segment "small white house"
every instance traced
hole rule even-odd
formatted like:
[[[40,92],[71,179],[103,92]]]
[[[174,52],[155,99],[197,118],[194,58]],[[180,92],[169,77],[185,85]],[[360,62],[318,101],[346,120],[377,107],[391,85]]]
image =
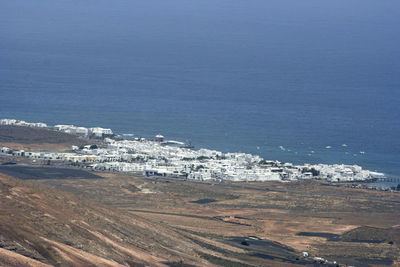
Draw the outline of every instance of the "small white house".
[[[114,135],[113,134],[112,130],[108,128],[95,127],[93,128],[89,128],[89,135],[93,135],[97,137],[101,137],[108,136]]]
[[[4,154],[9,154],[11,150],[11,149],[7,147],[0,147],[0,152]]]

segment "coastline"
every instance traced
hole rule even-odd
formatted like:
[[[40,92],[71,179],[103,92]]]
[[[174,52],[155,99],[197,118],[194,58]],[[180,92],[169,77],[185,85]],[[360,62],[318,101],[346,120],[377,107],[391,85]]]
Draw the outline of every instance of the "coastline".
[[[22,154],[28,158],[75,163],[94,170],[107,170],[125,172],[141,172],[147,176],[179,177],[192,180],[207,181],[220,181],[224,180],[237,181],[289,181],[305,179],[319,179],[331,182],[365,182],[372,183],[378,178],[385,178],[385,174],[367,170],[357,165],[331,164],[313,164],[296,165],[289,163],[284,163],[274,160],[266,160],[257,155],[242,153],[223,153],[219,151],[201,148],[195,150],[186,147],[184,143],[171,140],[164,140],[163,135],[157,135],[156,139],[134,138],[132,134],[127,134],[116,136],[111,129],[97,127],[89,128],[70,125],[61,125],[49,126],[44,123],[33,123],[11,119],[1,119],[0,125],[23,126],[27,127],[48,129],[77,136],[84,142],[95,139],[101,142],[101,146],[72,146],[72,151],[65,153],[49,153],[45,154],[32,151],[17,151],[12,153]],[[7,148],[3,148],[3,154],[7,152]]]

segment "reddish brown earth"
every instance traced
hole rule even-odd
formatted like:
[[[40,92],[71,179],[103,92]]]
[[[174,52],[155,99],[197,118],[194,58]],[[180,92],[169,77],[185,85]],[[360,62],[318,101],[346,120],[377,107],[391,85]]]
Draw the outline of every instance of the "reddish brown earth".
[[[79,145],[93,143],[97,142],[97,140],[83,140],[76,136],[69,134],[48,129],[44,128],[35,128],[19,126],[0,125],[0,146],[5,146],[13,149],[34,150],[70,150],[72,145]]]
[[[0,173],[0,266],[213,266],[285,266],[314,265],[313,256],[323,257],[331,262],[336,261],[342,266],[400,266],[400,193],[373,191],[331,186],[315,181],[292,182],[207,184],[169,179],[158,179],[112,173],[94,173],[101,178],[49,178],[48,168],[37,167],[46,179],[22,180]],[[308,251],[312,258],[304,259],[300,256],[302,251]],[[204,198],[215,202],[200,204]]]
[[[344,263],[360,263],[359,259],[371,259],[369,263],[357,266],[380,266],[379,262],[391,261],[393,265],[398,264],[399,254],[398,232],[392,231],[394,243],[389,245],[389,239],[379,243],[330,241],[323,237],[299,236],[299,232],[321,232],[341,235],[365,225],[382,229],[394,229],[399,222],[399,194],[332,187],[312,182],[292,184],[273,183],[243,184],[244,188],[237,184],[213,185],[171,180],[154,180],[124,175],[96,173],[102,175],[103,179],[53,179],[24,181],[0,174],[0,199],[2,207],[0,213],[0,238],[3,249],[0,263],[6,266],[17,266],[19,260],[24,259],[34,265],[34,261],[57,266],[75,266],[162,265],[184,263],[199,266],[216,264],[226,266],[234,263],[238,266],[273,266],[292,265],[304,250],[311,254]],[[286,254],[266,248],[262,252],[273,257],[282,256],[273,260],[250,256],[260,252],[238,243],[230,243],[230,238],[255,236],[273,241],[279,245],[292,247],[295,252]],[[218,201],[206,204],[191,203],[202,198],[211,198]],[[126,188],[130,185],[156,193],[144,193],[140,190],[132,192]],[[269,187],[269,191],[255,190],[254,185],[258,188]]]

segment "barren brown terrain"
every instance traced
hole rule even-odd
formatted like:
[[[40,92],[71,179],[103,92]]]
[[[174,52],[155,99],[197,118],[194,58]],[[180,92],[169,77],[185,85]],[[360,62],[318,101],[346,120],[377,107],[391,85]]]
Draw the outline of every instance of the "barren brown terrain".
[[[337,187],[317,181],[253,183],[200,183],[173,179],[146,177],[131,174],[96,172],[47,166],[31,166],[22,161],[14,165],[0,168],[0,266],[237,266],[400,266],[400,193]],[[323,264],[313,257],[321,257],[329,261]],[[311,257],[301,257],[304,251],[308,252]],[[6,162],[8,158],[0,158],[0,164]]]
[[[4,175],[0,175],[1,197],[0,235],[2,248],[8,250],[13,254],[2,254],[0,262],[4,265],[18,260],[21,255],[42,263],[59,266],[96,265],[171,265],[184,263],[194,265],[251,266],[314,265],[301,257],[301,252],[306,251],[313,255],[343,264],[367,266],[397,265],[399,261],[399,210],[400,202],[398,194],[340,188],[320,184],[316,182],[282,183],[205,184],[167,179],[155,179],[119,174],[95,173],[103,178],[96,179],[43,179],[24,181]],[[204,204],[194,202],[202,199],[215,200]]]
[[[69,134],[61,132],[54,131],[49,129],[41,128],[34,128],[21,126],[5,125],[0,125],[0,146],[5,146],[13,149],[36,150],[70,150],[72,145],[79,145],[93,142],[93,140],[89,141],[84,141],[76,136]]]

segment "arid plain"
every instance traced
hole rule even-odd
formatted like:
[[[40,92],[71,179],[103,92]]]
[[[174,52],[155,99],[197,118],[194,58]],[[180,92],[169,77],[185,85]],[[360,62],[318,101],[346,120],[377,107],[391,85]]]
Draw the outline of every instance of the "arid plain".
[[[0,178],[0,266],[45,266],[49,265],[62,266],[205,266],[209,265],[232,266],[297,266],[301,265],[318,266],[398,266],[400,261],[400,197],[398,193],[339,187],[316,181],[253,183],[203,183],[119,173],[95,172],[36,163],[11,157],[1,157]],[[20,138],[7,139],[0,134],[0,143],[19,147],[40,149],[65,149],[81,140],[71,139],[53,141],[51,133],[46,139],[24,140]],[[305,258],[303,252],[309,255]]]

